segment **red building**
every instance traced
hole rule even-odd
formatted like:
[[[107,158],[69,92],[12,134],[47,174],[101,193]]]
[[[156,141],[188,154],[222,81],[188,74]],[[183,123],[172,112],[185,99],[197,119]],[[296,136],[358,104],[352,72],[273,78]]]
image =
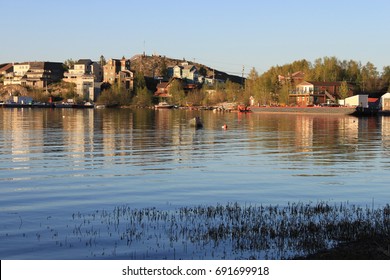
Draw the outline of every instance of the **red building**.
[[[294,93],[290,94],[289,97],[290,104],[295,104],[299,106],[306,106],[317,105],[325,103],[336,103],[337,100],[340,99],[340,89],[342,85],[342,82],[308,82],[304,81],[296,86]],[[353,87],[348,83],[348,96],[353,96]]]

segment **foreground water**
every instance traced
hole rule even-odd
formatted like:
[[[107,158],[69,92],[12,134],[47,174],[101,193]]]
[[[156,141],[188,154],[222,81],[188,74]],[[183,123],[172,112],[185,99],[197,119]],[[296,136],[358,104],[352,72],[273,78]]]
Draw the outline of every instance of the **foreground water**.
[[[13,259],[164,258],[237,258],[249,256],[239,251],[233,254],[230,242],[220,245],[205,239],[187,244],[180,232],[172,239],[172,234],[164,234],[187,223],[186,219],[177,222],[183,207],[230,205],[237,203],[245,209],[262,205],[278,205],[285,208],[291,203],[309,203],[323,201],[332,204],[346,203],[374,209],[384,207],[390,200],[389,176],[390,118],[358,118],[346,116],[279,115],[220,113],[177,110],[138,110],[12,109],[2,108],[0,112],[0,259]],[[199,115],[203,119],[204,129],[196,130],[188,125],[189,119]],[[141,222],[145,210],[159,218],[159,223]],[[138,213],[138,225],[132,225],[126,213]],[[207,227],[210,221],[198,216],[198,225]],[[272,258],[272,247],[257,257]],[[193,232],[187,232],[187,240],[197,235]],[[221,129],[226,122],[228,130]],[[145,219],[154,219],[148,214]]]

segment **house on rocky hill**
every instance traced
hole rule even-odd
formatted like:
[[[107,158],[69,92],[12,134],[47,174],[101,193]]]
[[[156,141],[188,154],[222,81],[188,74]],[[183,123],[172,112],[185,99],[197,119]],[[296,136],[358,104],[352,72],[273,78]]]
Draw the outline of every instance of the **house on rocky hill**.
[[[15,63],[13,66],[13,71],[5,74],[4,79],[4,85],[17,85],[33,87],[42,88],[51,83],[58,82],[63,78],[64,71],[63,63],[53,62],[27,62],[23,63]]]
[[[73,68],[64,74],[65,78],[63,79],[64,81],[76,84],[76,91],[79,96],[84,99],[92,101],[95,101],[97,97],[100,93],[100,88],[103,75],[102,70],[100,64],[89,59],[80,59],[74,64]]]
[[[179,81],[184,92],[187,94],[192,91],[200,88],[200,84],[188,83],[188,80],[184,80],[179,78],[171,78],[170,80],[166,82],[162,82],[158,83],[156,87],[156,91],[154,92],[154,96],[163,99],[172,97],[169,92],[169,90],[171,86],[173,81]]]
[[[85,75],[92,75],[95,81],[97,82],[101,82],[103,78],[103,73],[102,68],[99,63],[93,61],[89,59],[80,59],[74,64],[73,68],[68,70],[68,72],[64,73],[65,78],[70,79],[74,79],[80,76]]]
[[[159,98],[166,99],[164,98],[169,98],[172,96],[169,94],[169,90],[170,86],[172,80],[171,80],[167,82],[162,82],[158,84],[157,85],[156,90],[154,94],[154,96]]]
[[[193,65],[188,64],[188,62],[184,62],[179,65],[178,65],[172,67],[168,67],[168,77],[171,78],[177,78],[181,79],[186,80],[190,83],[195,83],[193,84],[199,83],[199,74],[197,68]]]
[[[121,59],[110,59],[107,64],[103,66],[103,77],[104,75],[103,81],[112,85],[116,83],[120,85],[129,91],[133,90],[134,82],[134,73],[130,70],[130,66],[131,62],[130,59],[123,58]]]
[[[4,63],[6,64],[1,64],[0,67],[0,79],[1,81],[3,77],[7,74],[11,72],[13,72],[13,64],[11,63]]]

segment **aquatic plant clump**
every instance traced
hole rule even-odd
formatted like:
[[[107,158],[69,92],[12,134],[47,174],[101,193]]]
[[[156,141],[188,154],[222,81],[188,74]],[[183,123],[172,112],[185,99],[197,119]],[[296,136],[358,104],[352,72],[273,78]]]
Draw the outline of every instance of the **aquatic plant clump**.
[[[230,203],[226,205],[185,207],[173,210],[161,210],[154,208],[134,209],[127,205],[115,207],[112,211],[103,210],[88,214],[75,213],[73,217],[74,225],[72,235],[67,237],[67,246],[77,246],[84,243],[89,249],[88,257],[98,257],[138,259],[284,259],[311,254],[340,244],[374,236],[389,236],[390,228],[390,205],[377,209],[346,204],[334,205],[324,202],[315,204],[291,203],[286,206],[272,206],[240,205],[236,203]]]

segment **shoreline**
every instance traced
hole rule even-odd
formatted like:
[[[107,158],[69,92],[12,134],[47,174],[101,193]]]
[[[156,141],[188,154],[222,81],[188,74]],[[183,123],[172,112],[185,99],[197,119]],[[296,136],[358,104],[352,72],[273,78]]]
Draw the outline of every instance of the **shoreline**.
[[[294,258],[296,260],[390,260],[390,236],[378,235],[374,235],[357,239],[352,241],[340,243],[335,247],[329,249],[321,250],[315,253],[309,254],[305,256]]]
[[[213,110],[217,112],[240,113],[246,114],[246,113],[269,114],[300,114],[323,115],[348,115],[357,117],[366,116],[390,116],[390,111],[372,110],[363,110],[358,107],[290,107],[261,107],[257,106],[251,107],[244,111],[230,108],[226,109],[220,109],[220,107],[210,106],[172,107],[174,108],[156,108],[153,106],[140,107],[135,105],[117,106],[111,106],[91,104],[80,104],[58,103],[38,103],[30,104],[8,103],[0,103],[0,108],[23,108],[40,109],[44,108],[51,109],[56,108],[63,109],[61,108],[78,109],[102,109],[100,108],[134,109],[169,110],[194,110],[198,111],[209,110]]]
[[[251,107],[251,111],[255,113],[275,113],[292,114],[296,113],[313,114],[330,114],[347,115],[351,115],[355,113],[356,111],[356,107],[262,107],[254,106],[256,107]]]

